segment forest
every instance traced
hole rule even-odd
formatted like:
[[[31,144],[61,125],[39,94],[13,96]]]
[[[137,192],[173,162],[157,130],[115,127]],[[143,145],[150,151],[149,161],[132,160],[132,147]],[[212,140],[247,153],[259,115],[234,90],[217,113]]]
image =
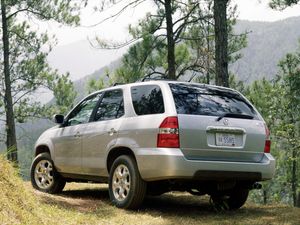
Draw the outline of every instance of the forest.
[[[238,74],[234,74],[228,70],[228,66],[243,57],[241,50],[247,46],[247,31],[235,34],[234,27],[238,19],[237,8],[230,0],[147,0],[152,2],[155,10],[147,14],[135,24],[128,25],[129,39],[123,42],[105,41],[100,36],[91,41],[92,47],[100,49],[115,49],[129,46],[121,61],[121,65],[113,71],[106,71],[105,79],[90,79],[85,89],[89,93],[117,83],[129,83],[144,79],[168,79],[219,85],[236,89],[245,95],[255,106],[264,118],[271,132],[271,153],[277,160],[275,177],[271,181],[263,182],[262,190],[252,191],[251,198],[254,202],[265,204],[280,202],[300,208],[300,47],[289,53],[278,62],[278,72],[269,79],[263,77],[249,84],[240,81]],[[4,147],[3,151],[7,159],[18,165],[22,175],[22,170],[27,171],[32,159],[32,140],[37,138],[41,130],[29,131],[29,135],[18,137],[17,124],[33,124],[35,120],[47,127],[52,116],[56,113],[64,114],[74,106],[77,93],[68,73],[62,74],[48,65],[47,58],[56,42],[53,37],[32,28],[32,21],[51,21],[70,26],[80,26],[80,13],[83,8],[91,6],[91,1],[59,0],[55,1],[47,0],[42,4],[36,0],[1,0],[1,11],[0,74],[1,78],[0,89],[0,141]],[[269,5],[274,10],[281,10],[300,3],[296,0],[270,0]],[[46,89],[53,93],[54,98],[46,105],[38,101],[37,92],[42,89]],[[125,5],[115,14],[106,19],[113,19],[129,8],[136,7],[146,0],[127,0]],[[98,5],[94,5],[95,12],[100,13],[119,2],[112,0],[102,0]],[[30,130],[33,125],[26,125]]]

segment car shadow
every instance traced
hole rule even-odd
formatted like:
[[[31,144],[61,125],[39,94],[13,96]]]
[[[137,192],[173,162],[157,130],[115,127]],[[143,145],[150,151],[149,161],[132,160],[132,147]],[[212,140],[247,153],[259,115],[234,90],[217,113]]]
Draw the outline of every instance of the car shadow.
[[[147,196],[142,205],[136,213],[141,214],[146,214],[155,217],[159,216],[165,218],[171,223],[176,224],[178,218],[190,220],[194,218],[194,220],[214,217],[214,220],[220,220],[221,223],[224,218],[235,218],[237,221],[241,218],[247,217],[248,219],[260,217],[265,217],[272,216],[272,211],[267,208],[261,207],[257,208],[250,204],[245,206],[238,210],[232,211],[224,211],[216,210],[210,203],[208,196],[193,196],[187,193],[173,192],[175,193],[167,193],[160,196],[152,197],[154,196]],[[111,205],[107,188],[101,188],[68,190],[63,191],[60,195],[50,195],[44,194],[41,200],[45,203],[58,206],[67,209],[74,209],[86,213],[96,213],[100,210],[106,212],[108,217],[118,213],[118,209]]]

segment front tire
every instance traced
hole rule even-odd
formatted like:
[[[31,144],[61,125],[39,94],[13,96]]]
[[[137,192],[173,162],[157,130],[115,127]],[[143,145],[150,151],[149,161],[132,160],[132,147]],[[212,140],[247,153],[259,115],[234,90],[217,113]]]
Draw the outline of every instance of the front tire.
[[[115,160],[110,170],[109,181],[109,193],[110,199],[114,205],[119,208],[130,209],[135,209],[139,207],[143,201],[146,193],[146,188],[147,186],[145,181],[140,176],[136,162],[134,158],[130,156],[126,155],[122,155]]]
[[[235,189],[229,193],[227,194],[219,194],[211,195],[211,199],[215,208],[219,209],[232,210],[236,210],[243,206],[247,200],[249,192],[249,190],[247,189],[238,188],[240,189]]]
[[[62,176],[56,171],[54,164],[49,153],[41,153],[34,159],[32,164],[31,167],[31,182],[33,187],[38,190],[44,192],[52,194],[61,192],[65,186],[66,182]]]

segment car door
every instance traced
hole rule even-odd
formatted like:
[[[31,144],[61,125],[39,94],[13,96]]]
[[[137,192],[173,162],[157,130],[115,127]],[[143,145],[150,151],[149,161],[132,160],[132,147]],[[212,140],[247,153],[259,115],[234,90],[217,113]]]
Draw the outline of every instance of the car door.
[[[104,93],[102,98],[97,107],[94,114],[93,122],[88,124],[87,129],[84,130],[82,134],[82,165],[83,173],[87,175],[102,176],[107,175],[105,158],[106,156],[106,151],[112,147],[116,142],[118,134],[119,129],[121,124],[121,118],[124,114],[123,92],[122,89],[115,89],[113,90],[109,90]]]
[[[89,96],[85,99],[72,110],[68,115],[63,125],[59,129],[56,137],[53,141],[55,148],[55,164],[59,171],[65,173],[79,174],[82,172],[81,169],[82,164],[81,160],[82,148],[82,133],[84,133],[87,128],[91,118],[92,113],[100,98],[101,94],[94,94],[96,95]]]

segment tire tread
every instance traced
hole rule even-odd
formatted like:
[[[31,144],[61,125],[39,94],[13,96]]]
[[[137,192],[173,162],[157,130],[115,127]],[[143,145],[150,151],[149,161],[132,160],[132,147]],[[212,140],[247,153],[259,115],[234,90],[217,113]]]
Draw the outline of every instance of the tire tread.
[[[110,198],[114,205],[120,208],[129,209],[137,209],[142,203],[144,199],[146,194],[147,184],[141,177],[135,160],[132,156],[126,155],[122,155],[117,158],[114,162],[111,168],[109,182],[109,190]],[[128,199],[121,203],[117,201],[116,200],[111,189],[111,182],[114,170],[120,163],[129,164],[127,165],[129,170],[133,169],[131,176],[132,182],[131,186],[134,186],[132,190],[130,191],[133,191],[129,194]],[[135,182],[135,185],[132,184]]]
[[[56,171],[54,164],[49,153],[45,152],[44,153],[40,153],[40,154],[36,156],[32,163],[31,168],[30,175],[31,179],[31,183],[34,188],[40,191],[45,192],[50,194],[54,194],[59,193],[62,191],[65,186],[66,182],[64,178]],[[52,162],[54,173],[54,185],[47,189],[42,189],[38,187],[35,181],[34,174],[35,167],[38,162],[43,159],[46,159]]]

